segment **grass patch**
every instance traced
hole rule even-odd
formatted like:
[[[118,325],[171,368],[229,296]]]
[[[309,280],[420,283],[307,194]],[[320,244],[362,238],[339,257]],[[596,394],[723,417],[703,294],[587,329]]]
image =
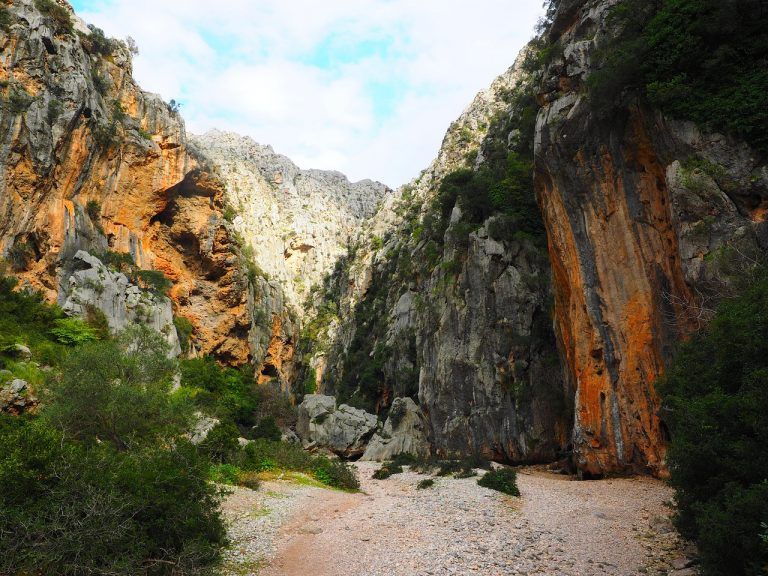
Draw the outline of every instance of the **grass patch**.
[[[424,479],[418,482],[416,486],[416,488],[420,490],[425,489],[432,488],[435,484],[435,480],[430,478],[428,479]]]

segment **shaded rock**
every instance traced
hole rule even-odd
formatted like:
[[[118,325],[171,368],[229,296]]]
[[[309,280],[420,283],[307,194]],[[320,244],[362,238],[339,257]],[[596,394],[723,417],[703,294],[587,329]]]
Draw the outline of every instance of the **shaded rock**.
[[[318,395],[307,395],[298,409],[297,433],[306,446],[312,445],[330,450],[337,455],[345,457],[353,457],[362,455],[369,440],[375,431],[378,423],[376,416],[344,404],[336,408],[336,399],[330,396]]]
[[[381,461],[391,459],[401,454],[410,454],[416,456],[425,456],[429,454],[430,448],[427,436],[429,427],[427,421],[418,405],[410,398],[397,398],[393,402],[386,422],[381,432],[374,435],[362,457],[363,460],[372,460]]]
[[[293,430],[289,429],[284,429],[286,430],[282,430],[281,441],[286,443],[293,444],[301,444],[301,440]]]
[[[13,345],[10,351],[11,354],[21,359],[27,360],[32,358],[32,353],[30,348],[22,344],[18,344]]]
[[[109,324],[110,330],[118,332],[132,324],[139,323],[151,327],[163,335],[171,348],[171,354],[176,357],[181,351],[176,329],[173,322],[173,312],[171,301],[166,297],[143,290],[131,282],[125,274],[112,271],[97,258],[87,252],[80,250],[74,256],[68,273],[62,276],[62,287],[59,297],[59,302],[63,310],[70,315],[84,315],[90,305],[103,312]]]

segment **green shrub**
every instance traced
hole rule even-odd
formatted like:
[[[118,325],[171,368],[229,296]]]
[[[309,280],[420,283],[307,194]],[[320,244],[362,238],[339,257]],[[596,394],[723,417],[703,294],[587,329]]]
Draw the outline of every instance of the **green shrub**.
[[[619,32],[613,42],[607,43],[597,59],[600,70],[589,78],[590,97],[597,107],[610,112],[626,101],[625,95],[638,93],[673,117],[694,121],[705,129],[722,131],[741,137],[763,153],[768,152],[768,113],[764,99],[768,86],[768,12],[759,0],[662,0],[653,4],[642,0],[625,0],[612,11]]]
[[[247,431],[257,423],[255,413],[260,400],[251,369],[246,367],[238,370],[219,366],[211,356],[184,360],[179,363],[182,387],[188,390],[199,408],[211,413],[221,420],[230,420],[236,423],[244,434],[249,435]]]
[[[49,123],[52,125],[56,122],[63,112],[63,105],[60,101],[53,97],[48,103],[46,116]]]
[[[354,470],[345,462],[338,460],[332,460],[323,456],[314,459],[312,466],[312,471],[316,479],[326,485],[344,490],[353,491],[359,490],[360,485]]]
[[[162,271],[154,270],[139,270],[134,273],[131,279],[141,287],[146,290],[149,290],[158,295],[165,296],[173,285],[173,284],[165,275]]]
[[[300,445],[274,441],[266,439],[257,439],[243,449],[237,462],[241,469],[255,471],[264,471],[280,469],[311,473],[312,469],[313,457],[302,449]]]
[[[35,0],[35,4],[38,10],[52,21],[54,30],[58,33],[69,34],[73,33],[73,23],[69,12],[63,7],[58,4],[53,0]]]
[[[231,422],[222,422],[215,426],[208,434],[204,441],[200,444],[200,448],[212,462],[223,463],[230,461],[239,450],[240,448],[238,440],[240,436],[239,430],[235,424]]]
[[[49,390],[45,398],[47,407],[42,416],[69,437],[88,444],[109,443],[122,450],[138,446],[154,445],[169,442],[188,429],[191,418],[190,407],[169,394],[175,370],[175,363],[167,358],[168,346],[162,336],[148,328],[137,326],[128,330],[112,341],[89,342],[73,349],[62,363],[60,376],[49,383]]]
[[[190,320],[184,317],[174,316],[173,322],[176,329],[181,349],[184,354],[188,354],[190,347],[190,338],[194,331],[194,327]]]
[[[121,142],[120,136],[117,122],[100,122],[96,121],[92,130],[93,137],[95,142],[102,150],[107,151]]]
[[[431,479],[424,479],[418,482],[416,488],[419,489],[425,489],[433,487],[435,485],[435,481],[434,480],[430,478]]]
[[[282,437],[282,433],[273,416],[268,416],[260,419],[258,424],[252,429],[252,438],[262,438],[275,441],[279,441]]]
[[[373,479],[381,480],[386,479],[395,474],[403,473],[403,469],[402,466],[394,464],[384,464],[380,469],[376,470],[372,476]]]
[[[104,75],[94,68],[91,73],[91,78],[94,88],[100,95],[104,96],[108,93],[111,83],[109,79]],[[114,129],[116,133],[116,123],[113,122],[108,125],[115,128]]]
[[[117,46],[117,42],[113,39],[107,38],[103,30],[89,23],[88,27],[90,34],[86,37],[88,42],[84,42],[90,54],[98,55],[104,57],[109,56],[113,53]]]
[[[87,202],[86,207],[86,212],[89,217],[94,224],[96,224],[100,221],[101,217],[101,204],[99,201],[92,199]]]
[[[90,304],[86,304],[84,307],[84,318],[86,325],[94,331],[97,339],[104,340],[109,339],[111,336],[110,326],[107,318],[104,312],[100,309]]]
[[[55,327],[50,331],[56,340],[62,344],[72,346],[94,341],[98,339],[98,335],[96,331],[85,323],[81,318],[71,317],[73,318],[62,318],[54,321]]]
[[[742,296],[722,302],[709,327],[682,345],[666,375],[658,385],[664,401],[664,415],[671,434],[668,461],[678,506],[677,525],[683,535],[698,542],[704,572],[708,574],[758,574],[768,562],[768,549],[760,537],[762,522],[768,521],[768,459],[765,448],[768,443],[768,328],[768,273],[763,270],[745,287]]]
[[[0,416],[0,486],[0,574],[58,574],[64,576],[184,576],[201,575],[219,561],[221,547],[226,543],[224,526],[218,510],[219,496],[214,486],[207,481],[208,465],[188,443],[178,442],[171,446],[155,446],[136,451],[118,452],[109,444],[84,445],[70,440],[44,422]]]
[[[230,464],[217,464],[211,466],[210,469],[209,476],[211,481],[219,484],[234,485],[238,485],[238,480],[242,472],[238,467]]]
[[[0,9],[0,30],[7,33],[10,29],[12,24],[12,17],[10,12],[7,7],[3,6]]]
[[[519,496],[520,493],[516,483],[516,472],[509,468],[502,468],[497,470],[493,470],[485,473],[478,481],[478,485],[504,493],[513,496]]]
[[[20,114],[26,111],[31,105],[33,101],[33,97],[28,94],[24,88],[24,87],[19,84],[13,83],[10,89],[7,98],[7,106],[9,111],[14,114]]]

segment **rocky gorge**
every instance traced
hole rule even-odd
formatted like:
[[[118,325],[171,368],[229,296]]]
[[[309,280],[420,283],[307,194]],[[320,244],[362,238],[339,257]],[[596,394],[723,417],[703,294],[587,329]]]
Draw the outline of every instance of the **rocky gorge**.
[[[301,169],[268,147],[223,131],[188,137],[178,110],[142,90],[133,82],[129,47],[116,40],[103,47],[74,15],[74,30],[64,30],[27,0],[8,5],[14,22],[3,35],[2,53],[4,89],[0,247],[22,281],[75,315],[96,307],[114,330],[134,321],[148,322],[166,335],[178,355],[182,349],[173,318],[190,324],[186,354],[211,354],[226,365],[253,365],[260,385],[271,383],[299,400],[308,389],[330,394],[385,421],[396,401],[417,404],[431,449],[446,455],[478,455],[509,463],[565,461],[591,477],[624,471],[665,475],[665,426],[653,384],[671,357],[674,344],[695,329],[697,298],[716,274],[712,256],[734,241],[765,250],[766,166],[747,144],[667,117],[639,101],[631,101],[608,123],[595,112],[583,90],[597,52],[613,33],[608,1],[559,2],[545,35],[522,51],[514,66],[483,91],[448,131],[436,160],[413,182],[395,191],[375,182],[349,183],[342,174]],[[529,199],[525,215],[505,205],[479,212],[449,188],[466,185],[472,175],[504,172],[508,154],[530,163],[538,208]],[[169,281],[168,301],[152,289],[158,273]],[[538,63],[544,42],[548,61]]]

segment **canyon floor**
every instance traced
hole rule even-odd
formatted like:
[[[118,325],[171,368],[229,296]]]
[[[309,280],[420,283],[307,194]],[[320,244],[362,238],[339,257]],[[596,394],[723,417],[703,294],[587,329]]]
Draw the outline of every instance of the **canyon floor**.
[[[384,480],[370,479],[378,464],[356,463],[363,492],[351,494],[319,488],[297,476],[268,479],[257,492],[237,487],[224,503],[233,545],[228,557],[228,570],[232,576],[348,576],[497,575],[536,574],[574,576],[639,574],[689,576],[696,574],[687,557],[693,552],[682,542],[670,524],[672,490],[661,481],[641,478],[580,482],[532,468],[520,470],[517,478],[522,497],[514,498],[477,486],[477,479],[436,478],[434,487],[418,490],[415,485],[426,476],[407,471]]]

